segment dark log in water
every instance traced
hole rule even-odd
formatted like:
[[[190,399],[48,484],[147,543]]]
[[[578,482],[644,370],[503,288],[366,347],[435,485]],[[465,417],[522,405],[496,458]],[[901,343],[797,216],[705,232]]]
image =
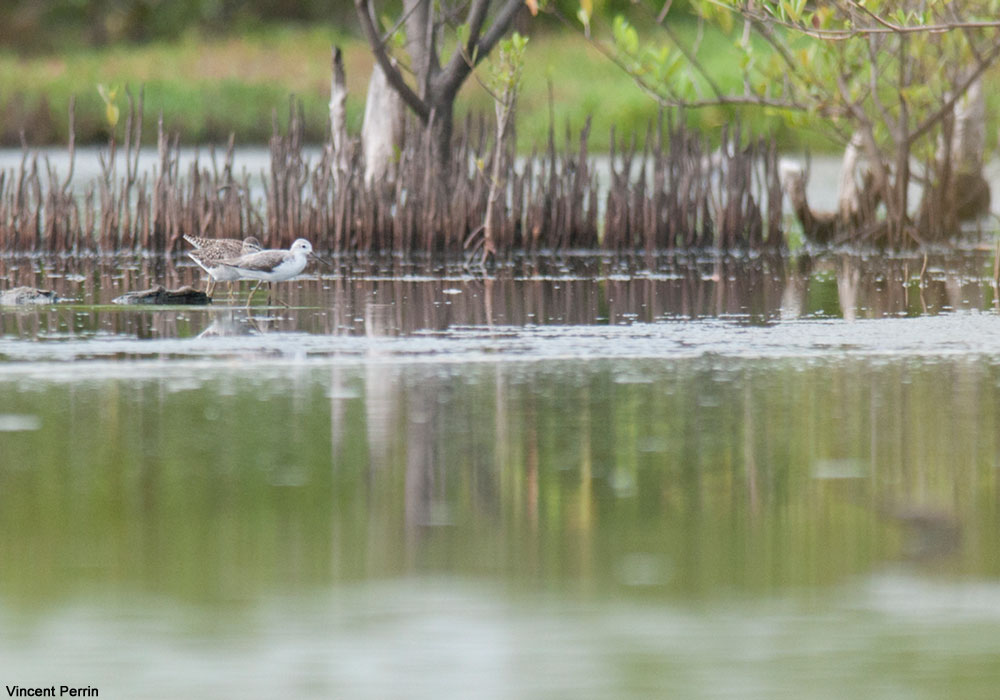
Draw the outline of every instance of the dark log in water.
[[[176,289],[169,290],[161,286],[144,290],[129,292],[112,300],[114,304],[133,305],[143,304],[152,305],[205,305],[211,303],[211,299],[203,292],[186,285]]]
[[[0,306],[13,306],[35,304],[50,304],[57,301],[57,295],[55,291],[44,290],[33,287],[23,286],[19,286],[0,293]]]
[[[222,238],[258,237],[266,248],[286,247],[299,236],[309,239],[317,250],[338,254],[410,253],[461,253],[471,235],[482,230],[489,204],[493,158],[504,159],[501,193],[495,193],[491,226],[492,240],[500,257],[519,251],[586,249],[631,252],[712,247],[723,251],[777,249],[782,245],[780,187],[774,143],[745,140],[738,127],[724,131],[721,146],[713,151],[705,140],[678,126],[650,128],[641,143],[635,134],[612,150],[609,182],[600,182],[601,164],[588,153],[589,122],[576,137],[567,129],[561,149],[551,129],[545,154],[519,160],[513,159],[513,128],[508,133],[509,143],[497,150],[491,142],[495,128],[483,118],[468,120],[457,136],[448,173],[434,174],[425,136],[413,123],[398,158],[395,179],[365,183],[363,153],[356,142],[341,145],[335,156],[347,172],[335,178],[332,146],[311,162],[303,150],[301,107],[291,102],[287,131],[274,127],[270,146],[271,166],[263,178],[263,196],[251,195],[251,175],[234,173],[234,145],[231,138],[220,164],[213,147],[208,168],[197,158],[183,173],[179,165],[179,139],[165,134],[161,118],[158,127],[158,162],[151,172],[138,172],[138,149],[142,125],[142,96],[130,101],[124,141],[125,173],[115,157],[118,144],[112,140],[101,156],[101,178],[77,193],[46,164],[26,150],[18,169],[0,173],[0,253],[59,252],[127,252],[181,253],[183,234]]]

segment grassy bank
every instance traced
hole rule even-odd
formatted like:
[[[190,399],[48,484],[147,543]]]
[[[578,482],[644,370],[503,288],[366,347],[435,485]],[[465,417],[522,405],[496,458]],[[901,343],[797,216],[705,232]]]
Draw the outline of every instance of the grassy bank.
[[[209,39],[194,35],[178,42],[75,52],[49,57],[24,59],[0,52],[0,140],[5,146],[20,145],[22,132],[29,146],[66,143],[69,97],[76,95],[76,136],[81,143],[105,140],[109,129],[104,106],[96,88],[99,83],[130,87],[134,95],[144,87],[147,141],[155,139],[155,118],[162,112],[167,131],[179,133],[184,144],[223,142],[232,131],[238,144],[263,143],[270,137],[273,112],[283,123],[287,116],[289,94],[302,100],[305,114],[305,136],[318,143],[326,137],[331,44],[344,47],[350,93],[348,104],[349,127],[360,128],[365,90],[372,60],[364,43],[328,27],[309,28],[277,27],[235,38]],[[568,34],[537,35],[530,41],[517,125],[521,151],[544,146],[549,122],[549,85],[551,81],[557,134],[562,139],[567,124],[578,131],[589,114],[593,120],[591,148],[607,149],[611,124],[617,124],[619,134],[642,133],[657,114],[657,106],[615,66],[577,36]],[[819,137],[789,130],[776,118],[749,111],[743,118],[757,133],[775,133],[784,148],[799,149],[807,145],[818,150],[831,146]],[[471,79],[461,95],[459,113],[483,111],[492,118],[491,98]],[[732,111],[703,110],[687,115],[687,121],[711,134],[733,119]],[[123,93],[117,100],[123,111],[127,103]]]

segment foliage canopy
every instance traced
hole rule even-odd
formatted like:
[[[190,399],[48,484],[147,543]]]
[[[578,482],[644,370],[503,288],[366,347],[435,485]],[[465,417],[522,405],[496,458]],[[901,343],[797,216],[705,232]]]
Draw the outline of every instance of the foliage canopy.
[[[795,126],[821,116],[820,127],[845,146],[854,140],[868,160],[874,188],[884,206],[888,237],[896,243],[904,236],[917,237],[907,197],[913,159],[922,164],[919,178],[928,193],[941,192],[958,169],[971,169],[950,154],[955,111],[962,109],[969,92],[1000,57],[1000,0],[903,0],[840,0],[830,3],[808,3],[804,0],[692,0],[690,5],[699,23],[710,23],[731,37],[731,65],[742,77],[741,90],[724,90],[719,77],[705,68],[698,38],[686,44],[672,26],[676,16],[668,2],[658,8],[646,6],[650,23],[662,29],[666,38],[644,40],[632,22],[620,15],[612,22],[613,57],[647,93],[664,106],[691,108],[722,105],[747,105],[779,112]],[[933,215],[920,225],[924,236],[954,222]],[[970,167],[981,167],[983,139],[979,139],[979,162]]]

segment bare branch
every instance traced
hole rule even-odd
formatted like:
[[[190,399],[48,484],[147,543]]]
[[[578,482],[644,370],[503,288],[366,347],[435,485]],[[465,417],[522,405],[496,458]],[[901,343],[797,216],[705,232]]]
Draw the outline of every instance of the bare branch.
[[[377,32],[373,17],[373,9],[369,0],[353,0],[362,30],[374,54],[388,81],[406,103],[422,121],[427,122],[430,117],[430,108],[408,85],[397,68],[392,62]]]
[[[507,0],[506,4],[501,8],[489,29],[477,45],[478,53],[477,62],[487,55],[509,28],[516,14],[524,4],[523,0]]]
[[[866,42],[868,46],[870,64],[869,69],[869,94],[876,108],[883,120],[888,124],[893,121],[890,115],[878,96],[877,83],[880,70],[878,60],[878,53],[875,43],[875,36],[869,35]]]
[[[718,85],[697,58],[696,54],[685,47],[676,33],[670,25],[661,22],[660,25],[674,44],[679,49],[686,59],[704,79],[716,97],[721,99],[723,92]]]
[[[972,21],[954,22],[923,25],[899,25],[891,23],[879,16],[876,25],[864,26],[853,26],[849,29],[820,29],[784,20],[770,13],[760,11],[747,4],[737,9],[742,16],[783,27],[809,37],[826,40],[841,41],[866,35],[881,34],[937,34],[966,29],[1000,29],[1000,21]],[[849,0],[851,6],[861,9],[868,15],[872,13]]]
[[[665,0],[664,4],[660,12],[656,18],[657,24],[662,24],[665,18],[671,7],[673,0]]]
[[[471,55],[474,45],[482,31],[483,26],[489,5],[489,0],[474,0],[467,17],[467,22],[469,26],[469,32],[466,49]]]
[[[386,46],[392,37],[404,24],[414,12],[417,8],[419,6],[415,4],[408,10],[404,12],[390,30],[383,35],[380,41],[382,46]]]
[[[444,94],[455,94],[470,72],[493,48],[498,41],[508,30],[516,13],[524,4],[523,0],[506,0],[495,16],[489,28],[481,35],[490,0],[475,0],[470,8],[469,17],[469,36],[466,46],[458,46],[441,72],[438,86]]]
[[[911,132],[908,137],[908,145],[912,143],[927,133],[952,111],[959,100],[963,97],[970,87],[1000,56],[1000,42],[997,42],[992,48],[954,91],[953,95],[945,102],[920,125]]]

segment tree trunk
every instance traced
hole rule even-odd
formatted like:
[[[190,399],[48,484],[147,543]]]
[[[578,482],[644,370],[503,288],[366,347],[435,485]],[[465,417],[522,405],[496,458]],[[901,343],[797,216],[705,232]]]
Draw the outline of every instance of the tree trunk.
[[[837,213],[831,212],[813,211],[808,202],[806,192],[806,174],[800,166],[790,163],[783,163],[780,167],[780,179],[784,190],[803,229],[803,236],[808,242],[820,245],[826,245],[833,241],[838,227]]]
[[[838,212],[841,224],[846,225],[857,220],[860,214],[861,206],[861,200],[857,172],[861,155],[862,138],[860,133],[855,133],[844,152],[838,186]]]
[[[453,128],[453,102],[449,100],[439,100],[432,108],[432,115],[428,125],[432,159],[439,176],[443,179],[447,174],[451,158]]]
[[[986,107],[982,83],[981,79],[973,82],[963,98],[956,104],[951,150],[951,161],[952,183],[950,200],[954,203],[955,215],[959,221],[978,218],[989,211],[990,201],[989,186],[982,174],[986,144]]]
[[[954,128],[952,138],[951,159],[955,172],[981,172],[983,165],[983,157],[986,146],[986,107],[981,78],[971,84],[964,97],[956,104]]]
[[[918,225],[923,235],[935,238],[948,238],[953,236],[961,221],[974,220],[988,213],[991,199],[989,185],[982,174],[986,135],[986,109],[981,80],[976,80],[971,84],[966,93],[956,104],[952,116],[945,120],[934,161],[928,168],[930,185],[926,187],[921,201]]]
[[[339,190],[348,170],[349,156],[348,152],[349,142],[346,127],[346,101],[347,93],[346,80],[341,49],[334,46],[332,59],[331,97],[329,106],[331,126],[332,162],[334,187]]]
[[[431,10],[431,0],[405,0],[403,9],[405,17],[406,37],[406,50],[411,60],[411,68],[418,81],[416,92],[421,99],[427,101],[432,76],[439,68],[435,47],[433,24],[433,16]]]
[[[392,181],[395,176],[395,169],[398,152],[402,149],[404,128],[404,106],[398,93],[390,86],[383,70],[377,63],[373,69],[369,83],[362,128],[362,145],[365,167],[364,178],[366,186],[371,187],[377,182]]]
[[[432,162],[445,167],[450,163],[454,100],[461,86],[470,74],[474,66],[484,59],[510,27],[517,13],[525,7],[524,0],[499,0],[492,15],[492,22],[488,21],[490,6],[497,0],[470,0],[458,14],[465,13],[466,37],[442,66],[438,54],[437,27],[445,22],[444,11],[429,0],[403,0],[402,21],[406,35],[406,50],[410,58],[410,68],[417,84],[411,85],[393,63],[386,49],[387,38],[380,35],[372,0],[354,0],[362,30],[389,84],[429,131]],[[448,172],[446,167],[437,169],[436,176],[443,181]]]

